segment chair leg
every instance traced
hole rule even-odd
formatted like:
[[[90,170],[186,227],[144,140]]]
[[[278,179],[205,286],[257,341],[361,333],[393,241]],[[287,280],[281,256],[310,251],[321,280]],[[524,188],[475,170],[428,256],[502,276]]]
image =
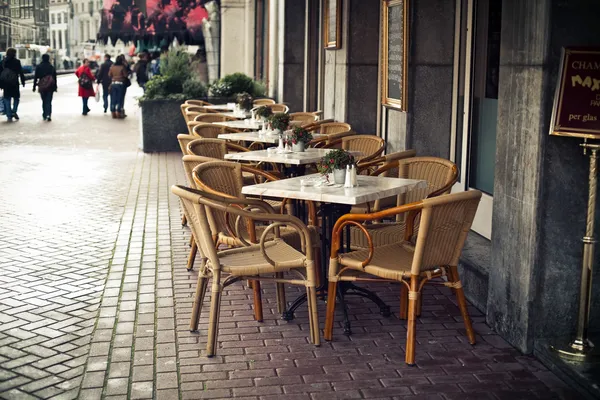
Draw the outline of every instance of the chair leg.
[[[311,342],[316,346],[320,346],[320,335],[318,314],[317,307],[316,287],[307,287],[307,300],[309,316],[309,322],[311,335]]]
[[[260,281],[256,280],[253,280],[252,283],[254,302],[254,316],[255,320],[259,322],[263,322],[263,318],[262,297]]]
[[[208,283],[208,278],[199,274],[196,290],[190,323],[190,331],[197,331],[203,303]]]
[[[192,233],[190,236],[189,246],[192,247],[195,241],[194,235]]]
[[[186,226],[187,224],[187,218],[185,214],[184,215],[183,213],[181,222],[182,226]]]
[[[455,279],[454,274],[451,268],[448,267],[446,270],[446,274],[447,276],[448,282],[455,282],[456,278]],[[456,290],[453,288],[451,288],[452,293],[456,295]]]
[[[475,334],[470,317],[468,313],[467,305],[466,300],[464,295],[464,291],[461,284],[456,266],[451,267],[453,279],[453,283],[455,283],[457,287],[455,287],[456,296],[459,308],[464,321],[466,331],[469,343],[473,345],[476,343]]]
[[[194,241],[190,250],[190,252],[188,258],[187,267],[186,267],[188,271],[191,271],[193,268],[198,249],[196,242]]]
[[[286,297],[285,292],[285,284],[283,283],[277,283],[276,286],[276,290],[277,306],[278,314],[283,314],[287,309]],[[275,277],[279,279],[283,278],[283,273],[280,272],[275,274]]]
[[[333,328],[335,313],[335,309],[337,293],[337,282],[329,282],[327,298],[327,306],[325,326],[324,335],[325,340],[332,341]]]
[[[216,353],[217,347],[218,331],[220,308],[220,302],[222,289],[219,276],[214,276],[212,284],[211,303],[208,331],[207,344],[207,357],[213,357]]]
[[[403,284],[401,284],[400,293],[400,305],[399,318],[403,320],[406,320],[408,315],[408,288]]]
[[[416,317],[418,293],[419,281],[418,275],[412,275],[410,283],[410,289],[408,299],[408,315],[407,330],[406,353],[406,357],[405,362],[409,365],[415,365],[416,326]]]
[[[419,292],[417,300],[416,311],[416,316],[419,317],[421,316],[422,306],[422,294],[423,293]]]

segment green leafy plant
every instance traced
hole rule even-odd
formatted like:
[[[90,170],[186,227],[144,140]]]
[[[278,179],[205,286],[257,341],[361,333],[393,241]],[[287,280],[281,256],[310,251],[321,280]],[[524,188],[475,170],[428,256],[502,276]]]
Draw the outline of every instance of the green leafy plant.
[[[266,91],[266,86],[261,82],[255,81],[250,77],[242,73],[233,73],[225,76],[219,80],[213,82],[210,88],[211,94],[216,97],[231,97],[238,93],[248,93],[254,98],[264,96]]]
[[[253,105],[253,99],[251,95],[245,92],[243,93],[238,93],[236,97],[236,101],[238,105],[242,110],[249,111],[252,109]]]
[[[205,97],[207,93],[207,89],[198,79],[194,74],[194,70],[189,61],[189,55],[186,52],[174,51],[162,56],[160,65],[161,75],[155,76],[146,84],[146,89],[143,97],[139,101],[161,99],[177,100],[196,99]]]
[[[318,171],[323,174],[331,173],[335,169],[344,169],[347,165],[351,165],[355,163],[354,157],[349,153],[342,149],[333,149],[326,154],[320,161],[317,166]]]
[[[285,113],[276,113],[269,117],[268,121],[272,129],[284,131],[284,130],[288,129],[290,121],[290,119],[289,114]]]
[[[271,108],[267,106],[261,106],[257,108],[255,112],[256,117],[262,118],[266,118],[267,119],[273,115],[273,112]]]
[[[313,138],[312,134],[305,129],[301,127],[295,127],[292,129],[291,140],[292,144],[296,144],[300,142],[307,143],[309,143]]]

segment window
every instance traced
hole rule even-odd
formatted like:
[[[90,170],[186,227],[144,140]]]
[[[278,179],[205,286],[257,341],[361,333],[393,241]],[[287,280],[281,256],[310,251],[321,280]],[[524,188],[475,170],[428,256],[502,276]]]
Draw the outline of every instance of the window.
[[[68,21],[67,13],[65,11],[63,14],[63,20],[66,24]]]
[[[55,14],[51,14],[51,23],[54,24],[55,24]]]
[[[62,31],[59,31],[58,34],[59,43],[58,48],[61,49],[63,48],[63,44]]]
[[[57,23],[59,24],[63,23],[61,21],[62,16],[59,12],[59,14],[57,14]],[[54,14],[53,15],[54,17]]]
[[[57,41],[56,38],[56,31],[52,31],[52,42],[51,46],[54,48],[56,48]]]

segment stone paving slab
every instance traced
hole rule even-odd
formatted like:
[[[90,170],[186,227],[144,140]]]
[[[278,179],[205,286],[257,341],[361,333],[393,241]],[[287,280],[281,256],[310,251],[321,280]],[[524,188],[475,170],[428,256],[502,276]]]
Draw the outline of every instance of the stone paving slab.
[[[460,315],[448,288],[428,288],[424,296],[423,312],[417,327],[417,367],[404,365],[405,322],[393,317],[383,318],[373,304],[354,297],[348,302],[354,335],[344,336],[338,318],[334,340],[315,347],[308,342],[307,310],[301,306],[294,321],[286,322],[277,316],[274,286],[263,284],[264,323],[253,321],[251,292],[242,282],[226,288],[222,301],[218,354],[213,359],[205,356],[207,314],[202,315],[199,332],[189,332],[189,319],[197,274],[185,270],[190,230],[181,226],[180,202],[169,192],[170,185],[185,182],[179,154],[144,154],[136,151],[137,125],[134,108],[128,121],[114,121],[97,114],[84,119],[60,110],[53,119],[68,118],[64,125],[28,120],[6,135],[5,125],[0,126],[0,271],[0,399],[52,398],[57,399],[314,399],[573,399],[580,398],[534,358],[520,354],[487,327],[482,314],[471,308],[477,334],[477,346],[467,344]],[[391,285],[371,286],[394,310],[398,310],[398,287]],[[75,107],[75,101],[66,94],[57,103]],[[301,290],[289,286],[286,297],[291,301]],[[323,328],[326,305],[319,301],[319,311]]]

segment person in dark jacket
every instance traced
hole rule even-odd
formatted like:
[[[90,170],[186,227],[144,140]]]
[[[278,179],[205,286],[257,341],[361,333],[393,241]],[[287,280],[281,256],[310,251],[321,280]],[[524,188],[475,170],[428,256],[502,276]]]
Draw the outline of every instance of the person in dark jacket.
[[[48,54],[42,55],[42,62],[36,67],[35,72],[33,86],[33,91],[35,92],[37,87],[42,100],[43,118],[46,121],[50,122],[52,113],[52,101],[53,95],[57,90],[57,82],[56,71],[50,62],[50,57]]]
[[[108,74],[110,69],[113,64],[111,60],[111,56],[107,53],[104,58],[105,60],[101,66],[98,73],[97,78],[97,83],[102,84],[103,92],[103,99],[104,113],[106,113],[109,106],[108,98],[110,93],[110,88],[111,80]]]
[[[25,86],[25,78],[20,60],[16,59],[16,49],[10,47],[6,52],[6,56],[0,67],[0,88],[3,89],[3,97],[4,107],[8,122],[12,122],[14,117],[15,121],[20,119],[17,113],[20,98],[19,77],[24,88]]]
[[[134,67],[134,72],[135,72],[138,85],[145,91],[145,86],[149,79],[148,73],[149,61],[149,53],[144,51],[145,52],[140,53],[140,57],[138,61]]]

